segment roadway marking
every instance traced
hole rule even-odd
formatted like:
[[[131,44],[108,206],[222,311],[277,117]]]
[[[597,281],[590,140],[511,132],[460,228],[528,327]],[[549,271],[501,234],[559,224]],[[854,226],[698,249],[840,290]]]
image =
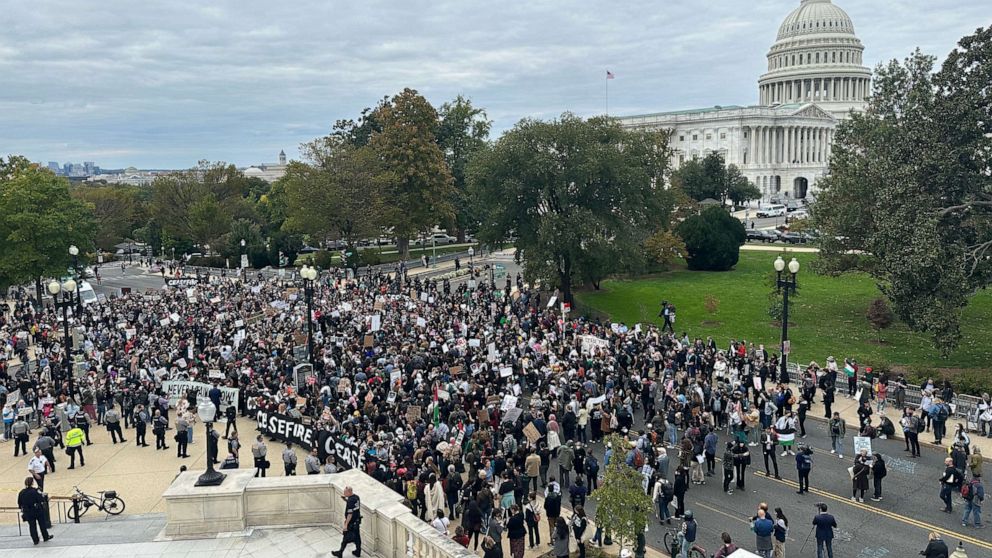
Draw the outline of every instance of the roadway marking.
[[[878,514],[927,531],[934,531],[947,536],[952,536],[969,543],[988,550],[992,550],[992,542],[977,539],[954,531],[879,508],[852,501],[848,498],[815,488],[810,488],[810,492],[862,510]],[[786,479],[776,479],[767,476],[754,470],[753,474],[757,477],[784,484],[793,488],[798,488],[798,482]]]
[[[702,503],[703,502],[696,501],[695,504],[699,507],[703,508],[744,524],[750,526],[751,522],[749,521],[715,508]],[[787,536],[787,540],[795,542],[796,540],[791,537]]]

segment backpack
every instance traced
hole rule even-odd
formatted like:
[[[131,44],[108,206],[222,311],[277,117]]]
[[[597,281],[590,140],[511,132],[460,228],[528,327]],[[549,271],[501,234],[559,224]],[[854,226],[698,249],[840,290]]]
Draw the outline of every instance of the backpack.
[[[938,421],[946,421],[949,415],[949,411],[946,404],[938,404],[934,418]]]
[[[407,499],[411,501],[416,501],[418,496],[418,484],[416,480],[407,480],[406,493]]]
[[[644,465],[644,457],[643,452],[635,448],[633,459],[634,466],[639,469]]]
[[[960,490],[961,495],[965,500],[972,501],[975,496],[975,492],[972,486],[977,483],[974,479],[968,483],[963,485]]]

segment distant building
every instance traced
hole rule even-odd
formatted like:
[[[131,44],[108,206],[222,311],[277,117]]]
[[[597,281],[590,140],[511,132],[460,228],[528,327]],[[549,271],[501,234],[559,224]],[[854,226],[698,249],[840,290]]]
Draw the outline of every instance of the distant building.
[[[247,177],[259,178],[268,182],[274,182],[286,174],[287,158],[284,150],[281,150],[278,156],[278,163],[253,165],[243,169],[243,173]]]
[[[57,175],[61,174],[62,170],[58,162],[54,161],[48,161],[47,168]]]
[[[836,125],[853,111],[863,111],[870,89],[871,71],[862,65],[863,46],[848,15],[829,0],[801,0],[800,5],[787,16],[779,28],[777,38],[767,54],[768,72],[759,77],[759,104],[751,106],[720,106],[699,109],[620,117],[621,124],[627,128],[670,130],[673,150],[672,168],[678,169],[685,161],[713,153],[720,153],[727,163],[737,165],[746,177],[758,187],[764,199],[775,198],[803,199],[816,192],[815,183],[827,173]]]

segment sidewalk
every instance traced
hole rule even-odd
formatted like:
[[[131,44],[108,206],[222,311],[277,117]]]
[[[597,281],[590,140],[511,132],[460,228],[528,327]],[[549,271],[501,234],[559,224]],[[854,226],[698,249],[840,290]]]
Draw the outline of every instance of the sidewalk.
[[[858,406],[857,400],[846,398],[839,390],[831,407],[832,412],[837,412],[846,422],[849,435],[857,430],[860,423],[857,413]],[[950,438],[958,421],[948,418],[947,425],[948,433],[940,446],[933,444],[933,431],[920,433],[919,439],[920,445],[933,448],[938,448],[947,451],[950,446]],[[968,432],[972,448],[980,448],[983,458],[987,461],[992,460],[992,439],[981,435],[980,432]],[[895,425],[896,434],[889,439],[903,440],[902,432],[899,421],[903,412],[890,401],[883,412]],[[808,412],[807,419],[826,421],[824,417],[824,407],[821,401],[822,390],[817,390],[816,400]],[[876,412],[871,416],[873,424],[877,426],[880,413]],[[878,409],[873,401],[873,410]]]

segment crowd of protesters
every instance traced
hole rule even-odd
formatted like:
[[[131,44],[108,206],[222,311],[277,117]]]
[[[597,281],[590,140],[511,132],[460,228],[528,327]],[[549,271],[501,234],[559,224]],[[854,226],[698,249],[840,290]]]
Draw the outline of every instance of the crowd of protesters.
[[[798,470],[800,494],[808,491],[811,452],[804,445],[807,415],[816,396],[823,402],[834,453],[842,459],[851,428],[830,407],[836,396],[860,399],[858,434],[872,438],[893,436],[897,426],[883,412],[892,393],[908,452],[919,456],[918,435],[932,428],[936,444],[946,439],[953,449],[944,484],[956,490],[980,477],[981,464],[961,427],[947,437],[951,386],[926,384],[920,412],[904,404],[905,379],[880,376],[850,360],[809,365],[799,382],[792,382],[764,347],[741,339],[724,344],[646,326],[631,327],[561,315],[555,295],[527,288],[518,275],[516,283],[461,285],[372,272],[356,279],[327,273],[312,283],[313,375],[303,382],[293,369],[306,359],[294,347],[306,346],[308,307],[303,282],[282,279],[210,277],[195,286],[126,294],[89,307],[71,319],[77,341],[75,363],[65,363],[59,312],[16,289],[0,320],[6,353],[26,364],[15,369],[0,364],[2,390],[20,394],[4,408],[5,436],[17,440],[15,455],[31,446],[47,461],[35,479],[56,470],[55,448],[70,444],[82,464],[90,428],[106,427],[115,442],[147,447],[146,430],[152,429],[158,450],[168,450],[174,440],[178,457],[185,457],[197,421],[227,418],[225,467],[237,467],[240,442],[234,418],[262,410],[293,417],[361,449],[361,468],[405,497],[414,512],[445,535],[457,518],[456,540],[492,556],[503,555],[502,534],[505,530],[513,558],[542,543],[538,526],[546,521],[554,553],[564,556],[573,537],[584,557],[585,499],[598,485],[601,469],[615,458],[642,472],[644,490],[654,498],[662,523],[686,516],[685,495],[691,485],[704,485],[722,469],[722,491],[744,490],[748,467],[763,465],[766,476],[780,478],[779,457]],[[196,392],[170,399],[162,384],[168,380],[191,380],[238,389],[238,405],[222,408],[218,388],[210,391],[215,417],[198,417]],[[880,455],[854,454],[853,499],[863,501],[869,476],[876,480],[872,499],[881,500],[885,465]],[[781,556],[789,520],[764,508],[754,522],[770,538],[759,541],[761,554]],[[315,450],[304,462],[306,473],[332,472],[348,466],[330,455],[321,463]],[[263,476],[271,465],[264,435],[251,444],[254,468]],[[601,461],[588,447],[614,432],[627,438],[627,448],[607,447]],[[296,474],[296,453],[288,446],[282,453],[285,474]],[[980,494],[968,507],[976,526],[981,525]],[[674,307],[665,306],[667,330],[673,329]],[[561,511],[566,497],[573,511],[569,519]],[[37,442],[27,444],[32,420]],[[591,542],[601,545],[604,536],[598,529]]]

